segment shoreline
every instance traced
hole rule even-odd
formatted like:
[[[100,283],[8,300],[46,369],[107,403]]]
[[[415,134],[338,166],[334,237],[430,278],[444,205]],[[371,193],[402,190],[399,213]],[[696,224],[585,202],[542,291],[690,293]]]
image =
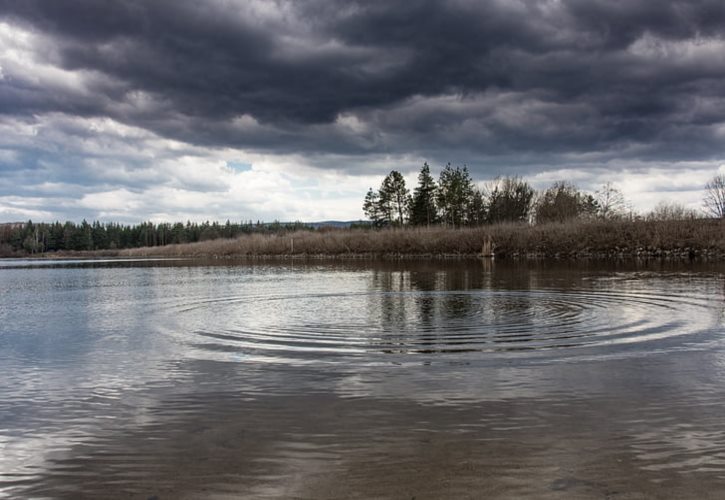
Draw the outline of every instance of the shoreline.
[[[341,229],[242,236],[235,239],[217,239],[198,242],[139,248],[79,251],[63,251],[43,254],[6,256],[12,258],[53,259],[86,258],[193,258],[267,260],[450,260],[495,259],[511,261],[553,260],[558,261],[623,260],[700,261],[725,261],[725,219],[697,219],[675,221],[581,220],[540,225],[505,224],[467,228],[425,227],[390,228],[381,230],[359,229]]]
[[[700,262],[725,262],[725,253],[721,251],[690,251],[674,252],[667,250],[659,250],[649,251],[637,250],[635,251],[585,252],[570,254],[554,254],[534,253],[487,256],[469,253],[449,254],[389,254],[359,253],[337,254],[212,254],[201,253],[172,255],[150,252],[142,255],[108,254],[100,254],[95,251],[52,253],[21,256],[3,256],[1,260],[20,259],[24,260],[57,261],[82,259],[88,260],[192,260],[265,261],[403,261],[491,261],[522,262],[552,261],[563,262],[580,262],[599,261],[604,262],[627,261]]]

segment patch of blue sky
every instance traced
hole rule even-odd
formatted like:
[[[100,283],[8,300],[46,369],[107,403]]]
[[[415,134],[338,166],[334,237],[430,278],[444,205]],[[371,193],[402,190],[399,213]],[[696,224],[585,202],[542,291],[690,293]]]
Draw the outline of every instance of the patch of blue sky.
[[[252,168],[252,164],[236,160],[226,161],[226,165],[230,168],[234,169],[236,171],[241,172],[250,171]]]

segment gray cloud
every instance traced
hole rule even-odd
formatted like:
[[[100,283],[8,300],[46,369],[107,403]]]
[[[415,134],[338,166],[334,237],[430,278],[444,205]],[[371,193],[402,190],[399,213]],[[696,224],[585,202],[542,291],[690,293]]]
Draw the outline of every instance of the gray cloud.
[[[622,141],[655,142],[673,127],[691,126],[702,138],[702,127],[723,121],[722,109],[681,112],[694,96],[720,98],[725,67],[716,50],[697,56],[707,43],[722,43],[725,5],[716,1],[622,2],[588,1],[470,2],[251,2],[107,2],[81,1],[51,2],[26,0],[0,3],[0,16],[38,31],[56,48],[45,57],[66,70],[91,72],[90,97],[2,85],[4,113],[55,111],[84,115],[106,115],[170,136],[196,143],[327,151],[331,147],[327,131],[318,135],[305,133],[307,125],[332,124],[340,113],[384,113],[418,96],[475,95],[486,91],[513,92],[522,99],[536,98],[550,104],[575,104],[587,109],[584,124],[592,138],[540,134],[517,127],[487,126],[501,144],[537,151],[551,143],[563,149],[599,148]],[[267,127],[266,131],[236,133],[228,123],[246,114]],[[439,124],[457,117],[447,113],[427,117],[424,144],[435,138]],[[573,118],[570,106],[551,106],[544,118],[554,125]],[[120,105],[132,102],[144,93],[149,107]],[[361,149],[354,140],[343,142],[339,149]],[[696,155],[721,153],[708,145]],[[637,54],[630,49],[642,40],[644,52]],[[419,133],[420,123],[402,124]],[[692,44],[678,53],[677,44]]]
[[[44,176],[48,181],[136,189],[152,181],[207,191],[217,189],[215,182],[173,180],[148,172],[161,150],[169,158],[175,153],[150,146],[146,154],[133,151],[136,138],[112,135],[108,153],[87,150],[87,127],[73,128],[73,121],[104,118],[194,147],[243,149],[258,154],[303,155],[310,165],[361,175],[394,156],[414,162],[424,158],[434,163],[465,163],[480,176],[509,172],[533,175],[544,169],[581,167],[583,157],[612,169],[640,162],[675,168],[682,162],[722,161],[725,130],[725,4],[717,0],[613,1],[606,0],[376,1],[189,1],[0,0],[0,21],[33,33],[32,41],[12,40],[22,45],[25,58],[0,60],[0,115],[5,123],[32,123],[44,116],[59,116],[57,138],[42,135],[25,143],[1,142],[0,168],[16,183],[33,184]],[[66,136],[76,149],[57,149]],[[9,193],[12,182],[5,180],[0,189]]]

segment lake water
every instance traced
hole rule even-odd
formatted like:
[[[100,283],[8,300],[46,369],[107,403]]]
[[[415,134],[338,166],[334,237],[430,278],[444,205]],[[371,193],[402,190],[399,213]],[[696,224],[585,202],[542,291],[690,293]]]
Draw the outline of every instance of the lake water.
[[[183,261],[81,261],[53,262],[2,260],[0,272],[0,498],[516,498],[722,498],[725,494],[725,267],[716,265],[587,265],[490,263],[246,263]]]

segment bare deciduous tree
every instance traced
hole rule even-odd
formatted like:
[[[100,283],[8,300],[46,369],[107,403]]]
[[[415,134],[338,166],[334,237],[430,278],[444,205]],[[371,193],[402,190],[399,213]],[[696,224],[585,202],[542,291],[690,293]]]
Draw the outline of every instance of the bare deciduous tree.
[[[721,218],[725,218],[725,175],[717,175],[708,182],[705,187],[705,194],[703,204],[705,211],[715,217]]]
[[[627,206],[625,199],[621,191],[610,182],[608,182],[595,192],[595,197],[598,207],[599,216],[605,219],[610,219],[620,217],[625,213]]]
[[[669,221],[678,220],[693,220],[701,216],[697,211],[687,207],[680,203],[669,201],[660,201],[654,208],[653,210],[646,215],[647,220]]]

